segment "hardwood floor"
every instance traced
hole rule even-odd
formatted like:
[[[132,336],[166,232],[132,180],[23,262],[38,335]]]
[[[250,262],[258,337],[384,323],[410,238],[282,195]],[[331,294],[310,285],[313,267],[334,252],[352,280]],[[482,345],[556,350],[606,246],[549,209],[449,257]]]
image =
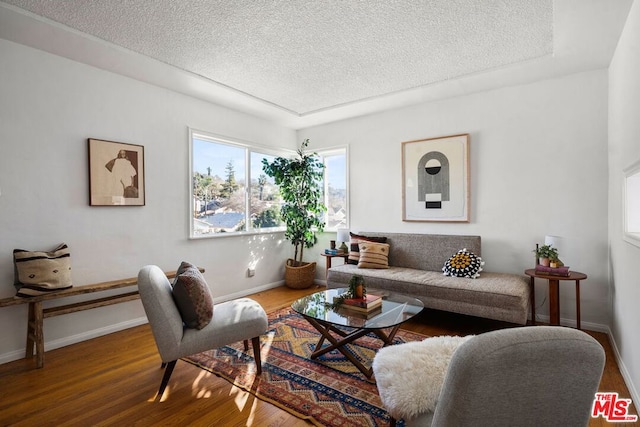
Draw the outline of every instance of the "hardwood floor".
[[[148,325],[144,325],[47,352],[44,369],[36,369],[34,360],[20,360],[0,365],[0,425],[5,426],[156,426],[192,425],[203,426],[310,426],[308,422],[297,418],[278,408],[232,386],[226,381],[184,362],[178,362],[162,401],[153,402],[162,374],[159,357]],[[429,335],[457,335],[476,334],[507,326],[503,323],[440,312],[425,310],[421,315],[406,324],[405,329]],[[600,391],[617,391],[621,397],[630,398],[629,392],[617,367],[607,336],[601,333],[591,333],[604,347],[607,353],[607,362],[600,386]],[[294,290],[282,287],[252,295],[268,312],[289,305],[292,301],[318,289]],[[591,420],[590,426],[613,426],[600,418]],[[635,407],[631,412],[637,414]]]

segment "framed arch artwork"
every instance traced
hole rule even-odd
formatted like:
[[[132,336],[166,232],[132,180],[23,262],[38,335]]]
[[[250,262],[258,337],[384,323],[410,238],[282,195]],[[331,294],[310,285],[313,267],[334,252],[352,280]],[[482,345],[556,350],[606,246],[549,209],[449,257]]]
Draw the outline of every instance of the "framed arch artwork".
[[[402,147],[403,199],[403,221],[410,221],[469,222],[470,189],[469,174],[469,133],[450,136],[403,142]]]

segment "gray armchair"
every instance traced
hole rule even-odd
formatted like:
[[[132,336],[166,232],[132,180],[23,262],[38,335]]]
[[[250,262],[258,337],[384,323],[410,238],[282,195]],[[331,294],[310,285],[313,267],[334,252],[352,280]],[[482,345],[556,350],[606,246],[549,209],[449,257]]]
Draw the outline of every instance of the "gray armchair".
[[[440,378],[441,389],[430,406],[422,409],[411,406],[419,394],[433,391],[412,389],[402,380],[404,375],[417,376],[416,387],[429,383],[430,370],[423,367],[420,372],[412,372],[410,359],[404,367],[397,363],[402,347],[411,343],[382,348],[374,359],[373,367],[383,404],[392,417],[392,426],[396,419],[404,418],[407,426],[492,426],[543,426],[547,425],[588,426],[590,411],[604,368],[605,354],[601,345],[592,337],[581,331],[565,327],[531,326],[499,330],[479,335],[462,342],[454,349],[444,376]],[[398,370],[397,375],[393,375],[394,368]]]
[[[161,397],[178,359],[184,357],[244,340],[245,350],[248,350],[248,339],[251,339],[258,374],[261,374],[260,343],[260,335],[266,332],[268,325],[266,313],[258,303],[248,298],[242,298],[215,305],[211,321],[201,329],[187,328],[184,324],[180,313],[174,301],[171,284],[162,270],[156,266],[150,265],[142,268],[138,275],[138,287],[141,298],[165,371],[157,396]]]

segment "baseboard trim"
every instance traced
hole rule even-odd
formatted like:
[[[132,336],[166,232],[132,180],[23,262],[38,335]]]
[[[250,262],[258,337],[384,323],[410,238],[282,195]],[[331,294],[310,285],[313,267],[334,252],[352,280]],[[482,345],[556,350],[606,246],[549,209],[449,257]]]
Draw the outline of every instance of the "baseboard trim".
[[[45,352],[88,340],[148,323],[146,316],[119,323],[69,336],[51,341],[46,341],[46,335],[44,344]],[[284,281],[280,281],[245,290],[214,299],[214,304],[239,298],[252,294],[284,285]],[[8,352],[0,355],[0,364],[2,364],[21,359],[25,357],[25,349],[21,349]]]
[[[581,329],[605,333],[611,336],[611,332],[609,326],[601,324],[589,322],[581,321]],[[574,319],[560,318],[560,326],[566,326],[576,328],[577,324],[576,320]],[[536,315],[536,321],[544,323],[549,324],[550,320],[550,317],[546,315]]]
[[[284,285],[284,280],[275,282],[260,286],[249,289],[243,290],[232,294],[228,294],[220,297],[214,298],[214,304],[228,301],[243,297],[260,292],[279,287]]]
[[[629,390],[633,402],[636,409],[636,413],[640,415],[640,395],[630,375],[628,370],[621,357],[618,346],[616,342],[613,334],[609,327],[607,327],[607,332],[617,364],[622,375],[626,385]]]
[[[147,317],[141,317],[116,324],[88,331],[51,341],[44,341],[45,352],[81,342],[91,339],[137,326],[147,323]],[[0,364],[2,364],[21,359],[25,357],[25,349],[13,351],[0,355]]]

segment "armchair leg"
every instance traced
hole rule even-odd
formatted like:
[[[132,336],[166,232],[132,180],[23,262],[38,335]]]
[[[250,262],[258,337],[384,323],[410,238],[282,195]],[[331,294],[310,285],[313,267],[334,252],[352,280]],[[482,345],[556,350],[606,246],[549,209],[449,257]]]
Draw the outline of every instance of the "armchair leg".
[[[166,363],[166,367],[157,396],[159,398],[161,398],[168,383],[174,368],[176,364],[177,360],[176,360]],[[165,365],[165,363],[162,364]]]
[[[258,375],[260,375],[262,371],[261,363],[260,346],[260,337],[258,336],[259,337],[254,337],[250,340],[252,340],[252,345],[254,354],[254,358],[256,365],[256,371]]]
[[[246,340],[243,340],[244,346],[244,350],[245,352],[249,350],[249,347],[248,340],[244,339]]]

